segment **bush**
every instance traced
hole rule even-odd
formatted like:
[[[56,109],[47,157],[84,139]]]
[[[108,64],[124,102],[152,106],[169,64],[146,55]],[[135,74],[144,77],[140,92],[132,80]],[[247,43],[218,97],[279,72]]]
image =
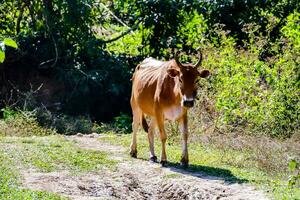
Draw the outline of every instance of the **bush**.
[[[132,128],[131,125],[132,121],[131,117],[127,115],[122,113],[120,116],[114,118],[113,126],[117,132],[130,133],[132,132]]]
[[[8,108],[4,108],[3,111],[4,115],[4,119],[0,121],[0,134],[4,136],[42,136],[54,134],[57,132],[53,129],[43,128],[38,124],[35,111],[14,111]]]
[[[300,29],[299,24],[299,13],[295,13],[288,17],[287,25],[282,28],[282,38],[274,43],[271,44],[271,48],[274,55],[265,60],[260,59],[260,54],[263,50],[268,42],[265,36],[259,35],[259,27],[254,24],[250,24],[244,28],[245,34],[249,34],[250,41],[245,43],[244,48],[237,48],[236,40],[220,27],[217,27],[213,30],[217,36],[215,42],[204,41],[206,58],[203,63],[203,68],[209,68],[212,72],[212,77],[209,79],[210,85],[204,87],[205,96],[202,95],[201,101],[194,111],[196,116],[192,122],[199,124],[199,118],[203,119],[203,112],[212,116],[211,121],[218,127],[225,130],[241,130],[256,134],[265,134],[276,137],[289,137],[299,130],[299,111],[300,105],[299,68],[297,63],[299,62],[299,38],[295,32]],[[189,43],[197,42],[197,37],[189,37]],[[206,129],[206,125],[202,123],[201,131]],[[206,113],[212,110],[216,113]],[[201,83],[202,87],[206,83]],[[207,98],[212,104],[208,103]]]

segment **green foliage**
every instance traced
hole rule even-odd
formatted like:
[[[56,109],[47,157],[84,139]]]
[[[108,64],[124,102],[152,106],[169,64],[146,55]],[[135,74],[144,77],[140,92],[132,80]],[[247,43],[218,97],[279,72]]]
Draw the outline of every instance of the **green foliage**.
[[[10,38],[3,38],[5,39],[1,42],[0,43],[0,63],[3,63],[5,59],[5,46],[8,46],[14,48],[18,48],[18,46],[15,41]]]
[[[291,159],[288,165],[289,169],[289,170],[294,174],[290,176],[288,182],[288,186],[291,188],[298,186],[300,186],[300,166],[298,162],[296,160],[292,159],[292,161]]]
[[[30,136],[34,135],[38,136],[42,136],[54,134],[56,133],[54,130],[41,127],[37,121],[36,114],[36,112],[32,111],[16,111],[9,108],[4,108],[6,109],[2,109],[4,117],[4,118],[5,119],[0,121],[0,135],[5,136]]]
[[[289,163],[288,166],[290,171],[295,171],[298,167],[299,164],[298,164],[296,160],[292,159]]]
[[[125,36],[120,39],[106,45],[106,49],[111,52],[117,52],[120,54],[125,54],[133,56],[137,56],[141,54],[141,52],[142,46],[145,52],[146,51],[148,52],[149,50],[144,47],[142,45],[143,41],[142,39],[143,35],[149,34],[150,31],[148,30],[139,31],[141,30],[136,30],[131,34],[129,34]],[[117,37],[117,35],[118,33],[119,35],[120,30],[124,30],[124,28],[120,28],[119,26],[119,29],[116,29],[116,34],[113,34],[112,37]]]
[[[88,117],[78,116],[75,117],[62,114],[58,114],[52,113],[48,111],[46,113],[44,110],[40,110],[37,114],[37,121],[43,126],[54,129],[59,133],[70,135],[72,134],[81,133],[88,134],[93,132],[93,125],[92,121]]]
[[[4,108],[0,110],[3,112],[3,119],[6,120],[11,119],[9,118],[14,118],[18,113],[18,112],[12,109],[7,107],[8,108]]]
[[[18,48],[18,46],[15,41],[10,38],[5,38],[3,41],[3,43],[7,46],[13,47],[14,48]]]
[[[198,47],[202,47],[204,46],[207,39],[206,36],[206,32],[208,31],[208,27],[207,22],[203,15],[201,14],[197,14],[199,13],[195,11],[189,15],[187,15],[184,19],[182,23],[182,26],[177,32],[178,37],[180,37],[182,42],[178,45],[179,48],[187,50],[192,49],[197,49]]]
[[[0,10],[10,10],[8,14],[1,11],[0,18],[6,22],[1,24],[0,36],[8,34],[17,39],[20,46],[20,50],[15,57],[19,59],[9,59],[10,63],[14,63],[13,67],[22,66],[24,71],[31,71],[42,73],[52,79],[58,80],[64,87],[66,92],[58,97],[65,113],[73,115],[84,115],[88,113],[98,120],[106,120],[110,119],[122,110],[127,111],[127,105],[129,101],[130,68],[127,63],[126,57],[121,55],[116,55],[105,50],[103,40],[96,37],[93,28],[98,26],[99,21],[105,14],[102,9],[98,6],[98,2],[94,0],[86,2],[78,0],[74,1],[65,0],[61,1],[15,1],[10,0],[0,5]],[[11,46],[16,46],[13,42],[8,39],[4,41]],[[4,81],[5,86],[9,91],[11,88],[11,84]],[[8,70],[10,64],[4,63],[3,70]],[[13,75],[5,77],[5,79],[16,79]],[[126,101],[122,104],[118,101],[121,97]],[[16,80],[17,84],[22,85],[21,80]],[[3,60],[3,53],[0,52],[0,59]],[[114,106],[107,106],[112,103]]]
[[[299,45],[299,5],[296,0],[256,1],[226,1],[208,2],[172,0],[132,1],[117,0],[100,3],[96,0],[86,1],[53,0],[23,1],[8,0],[0,6],[1,38],[15,38],[18,42],[20,51],[16,52],[8,51],[7,58],[3,68],[5,72],[15,66],[21,66],[24,71],[30,73],[40,73],[60,82],[64,90],[57,98],[65,115],[88,116],[94,121],[114,119],[120,112],[129,113],[130,77],[133,69],[139,61],[148,56],[170,59],[178,48],[182,50],[188,55],[181,57],[182,61],[191,62],[195,59],[190,55],[200,46],[204,54],[203,68],[212,70],[212,76],[207,83],[206,95],[202,95],[210,109],[197,106],[196,113],[203,113],[203,110],[210,110],[213,122],[216,127],[226,130],[242,129],[257,134],[265,134],[276,137],[289,137],[299,129],[300,92],[299,79]],[[73,119],[62,115],[59,120],[43,120],[55,125],[60,132],[71,132],[75,130],[88,131],[92,125],[88,122],[75,122],[69,126],[63,126]],[[116,126],[127,131],[129,126],[129,117],[116,118]],[[17,80],[11,72],[3,78],[3,87],[8,91],[12,88],[6,80]],[[5,42],[10,46],[17,46],[9,39]],[[194,120],[195,124],[200,120],[196,116]],[[0,51],[0,60],[4,58]]]
[[[115,128],[117,132],[129,133],[133,132],[132,131],[131,123],[132,121],[131,117],[126,114],[123,114],[123,113],[119,116],[114,118],[114,124],[113,122],[114,128]]]
[[[270,60],[260,60],[260,53],[264,48],[267,42],[265,37],[258,34],[259,26],[251,24],[244,28],[245,34],[249,35],[249,42],[245,42],[245,49],[236,49],[236,40],[225,31],[217,27],[214,31],[217,35],[218,40],[212,44],[207,44],[207,61],[204,66],[214,71],[211,80],[213,90],[208,94],[215,103],[219,116],[216,120],[222,125],[230,125],[233,127],[249,127],[248,131],[258,133],[265,133],[269,135],[280,137],[290,137],[299,127],[299,103],[300,101],[298,56],[300,51],[297,48],[297,42],[293,37],[290,39],[288,34],[300,29],[297,25],[297,17],[292,17],[298,13],[289,16],[287,25],[283,27],[283,35],[281,39],[275,43],[272,43],[272,51],[277,55],[268,59]]]
[[[142,34],[142,44],[140,48],[142,55],[150,55],[155,57],[159,56],[160,57],[164,56],[171,57],[170,52],[165,50],[171,47],[172,51],[181,43],[182,44],[185,42],[177,35],[177,31],[179,30],[186,15],[190,13],[194,4],[192,1],[186,2],[175,0],[166,0],[162,1],[158,0],[149,1],[135,0],[133,1],[116,1],[114,9],[120,16],[123,19],[127,21],[131,24],[140,23],[139,30]]]
[[[4,51],[0,50],[0,63],[2,63],[3,62],[5,58],[5,54]]]

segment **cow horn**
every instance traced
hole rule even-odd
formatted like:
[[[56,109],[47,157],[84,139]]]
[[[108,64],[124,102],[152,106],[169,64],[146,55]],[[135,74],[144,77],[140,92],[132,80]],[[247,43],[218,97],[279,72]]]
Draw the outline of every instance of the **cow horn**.
[[[177,51],[175,54],[175,60],[177,64],[179,67],[182,66],[182,65],[179,60],[179,57],[180,51]]]
[[[202,54],[200,50],[198,50],[198,61],[194,66],[195,68],[199,67],[202,61]]]

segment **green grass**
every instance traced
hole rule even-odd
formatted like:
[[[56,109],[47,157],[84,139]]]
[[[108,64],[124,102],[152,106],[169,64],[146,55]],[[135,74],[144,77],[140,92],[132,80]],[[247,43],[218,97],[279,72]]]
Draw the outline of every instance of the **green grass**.
[[[40,172],[49,172],[54,171],[67,170],[74,174],[74,175],[106,169],[110,169],[114,167],[116,162],[109,159],[108,155],[104,152],[84,149],[79,148],[75,143],[76,142],[66,140],[64,136],[58,135],[56,134],[55,130],[44,128],[39,125],[31,112],[14,113],[5,120],[0,120],[0,199],[18,200],[29,199],[45,199],[49,200],[66,199],[58,195],[41,191],[34,191],[24,188],[21,183],[21,175],[20,170],[33,169]]]
[[[20,176],[17,169],[14,166],[15,162],[11,159],[7,153],[1,150],[0,153],[0,199],[5,200],[28,200],[26,199],[35,200],[33,199],[39,200],[43,199],[52,200],[60,200],[65,199],[65,198],[58,196],[58,195],[46,192],[36,191],[32,191],[28,189],[24,189],[19,186],[21,186],[19,178]]]
[[[168,174],[163,177],[163,178],[168,179],[180,178],[182,176],[180,174],[174,173],[170,173],[172,174]]]
[[[75,173],[82,173],[90,171],[95,171],[100,169],[109,168],[114,166],[116,162],[109,159],[107,153],[99,151],[92,150],[82,149],[76,146],[73,142],[66,140],[63,136],[57,135],[51,135],[53,136],[37,137],[4,137],[0,138],[0,142],[3,147],[10,158],[20,165],[28,168],[33,167],[38,169],[44,172],[49,172],[59,170],[69,170]]]
[[[67,140],[63,136],[57,135],[50,135],[52,136],[38,137],[33,136],[31,137],[0,137],[0,143],[1,147],[0,154],[0,199],[45,199],[49,200],[66,199],[55,194],[39,191],[32,191],[28,189],[23,189],[21,186],[19,169],[24,169],[33,168],[42,172],[47,172],[63,170],[68,170],[74,173],[83,173],[105,169],[110,169],[115,166],[116,162],[109,159],[107,154],[103,152],[83,149],[78,148],[75,143]]]
[[[222,177],[225,181],[241,183],[245,182],[253,184],[266,192],[266,194],[276,199],[300,199],[300,188],[288,189],[287,186],[287,181],[283,179],[281,175],[273,176],[261,170],[257,167],[257,163],[251,159],[251,151],[239,151],[231,149],[221,150],[211,145],[190,142],[189,147],[189,155],[190,165],[187,171],[196,172],[202,172],[208,175]],[[172,167],[180,167],[178,163],[180,161],[181,153],[181,146],[178,140],[174,139],[166,146],[169,165]],[[138,134],[138,158],[147,160],[149,157],[148,141],[145,132]],[[115,135],[110,135],[107,137],[99,139],[113,144],[125,146],[129,148],[131,140],[131,135],[123,135],[119,136]],[[156,137],[155,146],[156,154],[160,156],[160,142]]]

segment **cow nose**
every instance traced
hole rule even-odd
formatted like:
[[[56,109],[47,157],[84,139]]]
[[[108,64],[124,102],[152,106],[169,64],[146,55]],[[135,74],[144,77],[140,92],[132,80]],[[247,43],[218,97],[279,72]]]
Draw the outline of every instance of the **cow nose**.
[[[192,100],[185,100],[184,102],[183,100],[183,105],[186,107],[193,107],[194,105],[194,101]]]

